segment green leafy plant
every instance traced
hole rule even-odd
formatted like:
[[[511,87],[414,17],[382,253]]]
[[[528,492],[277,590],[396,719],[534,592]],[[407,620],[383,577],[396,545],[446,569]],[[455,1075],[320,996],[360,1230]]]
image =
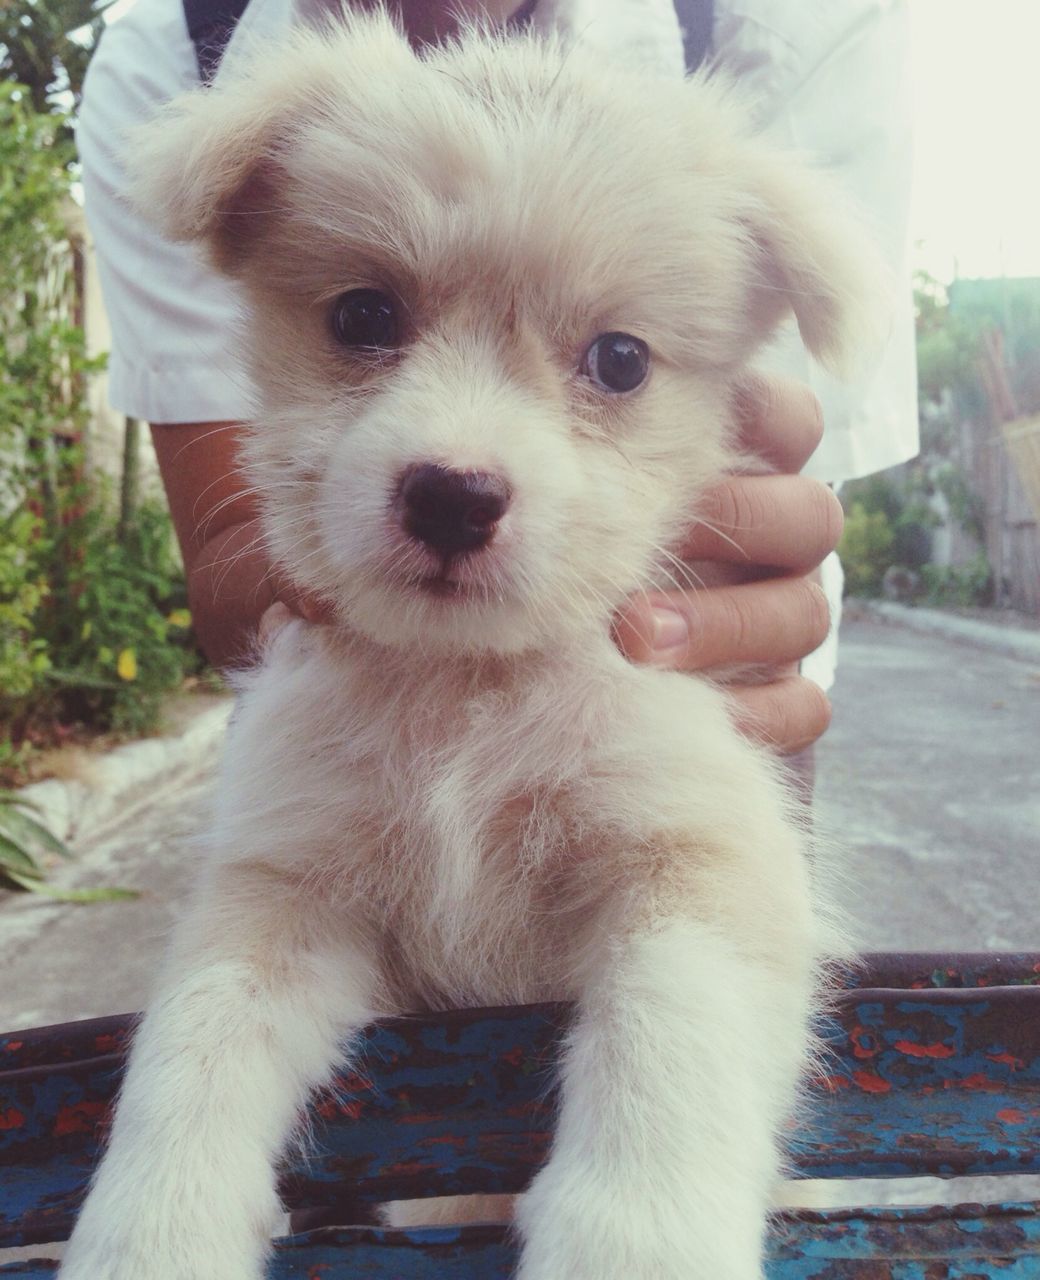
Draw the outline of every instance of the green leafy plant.
[[[29,90],[16,82],[0,81],[0,296],[7,302],[27,285],[35,284],[40,266],[46,262],[49,246],[65,236],[60,207],[70,185],[66,167],[75,154],[71,145],[60,133],[66,117],[59,113],[36,111]]]
[[[929,503],[929,483],[923,474],[911,469],[900,468],[848,483],[842,490],[842,501],[846,508],[846,533],[839,548],[845,569],[849,594],[875,595],[880,593],[886,570],[893,568],[916,572],[931,560],[933,545],[933,530],[941,521]]]
[[[54,538],[39,535],[24,542],[0,544],[0,721],[16,739],[46,720],[88,726],[97,731],[136,736],[155,729],[164,695],[204,668],[191,636],[184,580],[168,513],[158,502],[144,502],[118,538],[118,515],[96,494],[68,515]]]
[[[86,359],[82,332],[75,324],[75,273],[62,210],[68,198],[70,145],[62,134],[63,116],[33,108],[33,95],[24,87],[0,82],[0,722],[14,751],[47,721],[127,734],[154,729],[162,696],[201,665],[190,638],[183,576],[168,514],[160,504],[137,502],[130,434],[120,503],[103,480],[88,471],[82,442],[90,427],[85,384],[104,361]]]
[[[914,287],[918,398],[926,444],[940,452],[948,452],[953,446],[954,424],[947,413],[930,414],[926,411],[940,408],[952,397],[967,397],[973,404],[977,404],[979,381],[979,366],[985,322],[981,315],[959,310],[951,305],[950,291],[926,271],[917,270],[914,279]]]
[[[75,383],[83,364],[82,336],[53,309],[50,293],[56,277],[53,247],[65,238],[60,206],[68,193],[70,145],[59,136],[63,117],[35,112],[27,90],[15,84],[0,82],[0,720],[18,719],[41,693],[50,664],[47,642],[38,631],[54,579],[45,561],[54,542],[49,533],[61,523],[58,498],[64,441],[86,414]]]
[[[20,508],[0,524],[0,686],[8,703],[16,706],[25,702],[40,685],[50,668],[46,641],[36,633],[40,609],[50,590],[40,571],[36,552],[40,537],[40,520],[31,512]]]
[[[6,0],[0,7],[0,77],[26,85],[36,111],[43,113],[53,107],[56,100],[78,104],[86,71],[93,48],[104,27],[103,12],[109,0]]]
[[[48,854],[69,860],[71,855],[65,844],[51,833],[38,817],[38,808],[18,792],[0,791],[0,888],[27,891],[70,902],[88,902],[134,898],[138,896],[135,891],[117,888],[65,889],[57,888],[46,881],[46,871],[40,859]]]
[[[52,666],[46,677],[55,689],[62,715],[121,733],[141,733],[154,729],[163,695],[200,669],[200,657],[189,640],[190,614],[182,607],[183,575],[174,547],[170,521],[164,507],[148,502],[137,510],[133,524],[117,539],[114,516],[97,507],[88,510],[65,532],[68,572],[64,601],[51,619],[48,650]]]
[[[884,511],[869,511],[862,502],[854,501],[847,512],[839,552],[844,567],[847,592],[852,595],[874,596],[880,592],[883,576],[892,563],[891,551],[896,538],[890,520]]]
[[[921,572],[925,591],[924,602],[929,605],[940,606],[971,607],[990,603],[993,587],[991,567],[984,553],[980,553],[965,566],[948,566],[926,565]]]
[[[952,517],[968,535],[981,545],[985,540],[985,507],[977,492],[971,486],[961,470],[952,464],[947,464],[936,473],[935,480],[936,486],[946,499]]]

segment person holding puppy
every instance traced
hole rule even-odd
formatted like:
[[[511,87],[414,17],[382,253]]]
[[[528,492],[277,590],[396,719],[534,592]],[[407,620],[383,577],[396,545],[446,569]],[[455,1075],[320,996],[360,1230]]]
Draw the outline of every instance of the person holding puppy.
[[[78,134],[87,200],[114,337],[109,396],[115,409],[148,421],[185,561],[194,624],[203,648],[216,665],[231,665],[249,655],[259,625],[274,628],[288,611],[320,623],[325,607],[280,578],[258,538],[255,499],[237,472],[239,442],[252,397],[235,353],[236,298],[190,246],[166,242],[124,205],[124,131],[206,72],[189,37],[189,24],[206,26],[207,4],[192,0],[138,0],[134,9],[107,30],[88,75]],[[894,465],[916,453],[916,410],[909,290],[882,366],[868,382],[849,391],[811,369],[796,347],[777,352],[770,370],[743,384],[735,407],[744,449],[763,458],[773,475],[733,475],[717,488],[680,551],[684,559],[718,565],[710,586],[652,593],[632,600],[615,624],[616,641],[631,659],[698,672],[744,664],[769,664],[775,678],[732,690],[742,726],[788,753],[807,747],[827,728],[832,658],[821,652],[841,589],[814,581],[841,534],[841,509],[827,484]],[[765,0],[734,6],[721,0],[715,5],[712,59],[749,86],[763,129],[827,162],[867,206],[893,268],[902,269],[907,195],[902,79],[904,6],[849,0],[834,5],[788,6],[782,20]],[[638,6],[621,0],[542,0],[517,8],[516,0],[398,0],[394,7],[414,45],[450,36],[459,14],[503,22],[520,18],[592,39],[610,51],[659,60],[664,70],[681,71],[680,27],[703,28],[711,7],[698,0],[660,0]],[[235,40],[283,28],[291,19],[282,0],[251,0],[238,23]]]

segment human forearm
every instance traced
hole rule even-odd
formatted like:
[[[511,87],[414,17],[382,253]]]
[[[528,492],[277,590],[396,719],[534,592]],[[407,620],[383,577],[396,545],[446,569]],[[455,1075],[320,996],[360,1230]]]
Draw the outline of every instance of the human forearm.
[[[201,545],[187,571],[189,599],[196,638],[209,660],[219,668],[232,666],[248,658],[253,647],[260,618],[278,596],[279,585],[260,537],[257,520],[250,520],[225,528]]]
[[[194,630],[200,646],[214,666],[225,667],[248,658],[254,643],[258,619],[276,597],[279,586],[270,573],[270,562],[260,536],[258,513],[251,490],[240,473],[240,450],[243,426],[236,422],[205,422],[152,425],[152,438],[184,564]]]

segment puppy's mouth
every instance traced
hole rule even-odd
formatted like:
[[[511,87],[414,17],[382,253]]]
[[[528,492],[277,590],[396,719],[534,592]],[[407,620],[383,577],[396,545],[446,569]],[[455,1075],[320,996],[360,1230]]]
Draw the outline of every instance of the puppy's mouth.
[[[421,594],[435,598],[446,599],[465,599],[473,594],[472,584],[465,583],[450,575],[449,571],[445,569],[437,573],[418,578],[414,584],[416,588]]]
[[[398,585],[409,594],[423,599],[457,606],[466,605],[480,606],[501,600],[506,589],[499,566],[472,563],[472,557],[446,557],[441,563],[415,567],[414,572],[398,577]]]

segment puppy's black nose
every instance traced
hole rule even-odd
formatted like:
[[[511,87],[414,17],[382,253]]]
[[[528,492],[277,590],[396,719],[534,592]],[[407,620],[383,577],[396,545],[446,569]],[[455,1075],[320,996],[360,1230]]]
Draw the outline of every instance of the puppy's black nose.
[[[507,509],[511,495],[509,487],[500,477],[484,472],[450,470],[433,464],[415,466],[405,475],[400,492],[403,505],[402,521],[405,531],[442,555],[449,556],[477,550],[489,542],[499,521]]]

